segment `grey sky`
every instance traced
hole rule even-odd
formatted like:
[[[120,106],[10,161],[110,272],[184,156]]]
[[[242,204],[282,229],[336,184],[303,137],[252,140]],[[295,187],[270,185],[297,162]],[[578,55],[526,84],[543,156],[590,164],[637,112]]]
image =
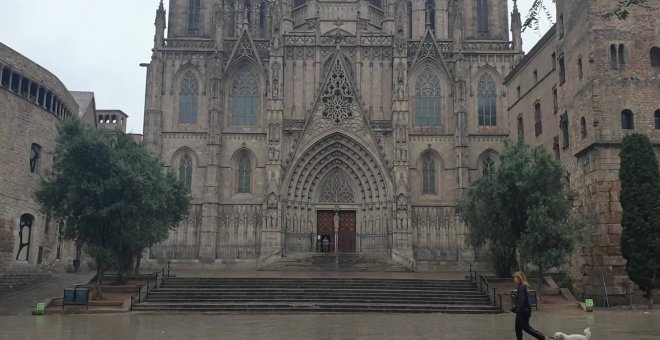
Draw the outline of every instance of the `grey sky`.
[[[129,115],[127,132],[142,133],[144,104],[145,69],[138,65],[149,61],[153,45],[154,19],[159,0],[0,0],[0,41],[44,67],[57,76],[71,91],[91,91],[95,93],[97,109],[120,109]],[[523,36],[525,51],[529,50],[550,25],[546,20],[541,23],[540,33],[529,30]],[[533,0],[518,0],[523,19]],[[550,9],[554,15],[554,5],[548,0]],[[509,0],[509,11],[512,7],[512,0]]]

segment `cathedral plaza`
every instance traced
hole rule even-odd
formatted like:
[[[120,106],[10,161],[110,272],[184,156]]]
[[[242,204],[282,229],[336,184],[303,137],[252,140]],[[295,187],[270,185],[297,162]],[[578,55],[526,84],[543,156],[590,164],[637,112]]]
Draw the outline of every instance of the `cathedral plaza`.
[[[142,132],[130,136],[179,179],[191,197],[188,214],[159,243],[139,248],[141,270],[124,287],[102,287],[110,292],[105,301],[76,301],[76,289],[93,288],[92,260],[84,251],[84,245],[66,239],[62,224],[41,208],[32,194],[53,165],[58,127],[68,117],[78,117],[90,128],[126,131],[130,115],[118,109],[97,109],[97,94],[87,91],[72,91],[55,74],[0,41],[0,216],[0,339],[267,339],[512,339],[514,316],[508,312],[513,279],[493,277],[488,252],[467,245],[468,227],[458,212],[458,203],[472,184],[495,173],[507,146],[519,141],[544,147],[564,167],[563,184],[577,195],[572,212],[587,222],[569,262],[541,278],[541,301],[531,323],[545,333],[579,333],[591,326],[594,339],[660,339],[660,313],[632,308],[644,297],[628,277],[621,252],[622,216],[619,154],[623,137],[634,133],[647,134],[659,156],[660,152],[660,1],[650,0],[644,8],[632,7],[625,21],[602,16],[605,10],[619,4],[618,0],[579,1],[567,0],[545,1],[556,10],[556,20],[535,45],[523,50],[521,1],[486,0],[153,0],[153,40],[139,65],[143,71],[144,107],[131,115],[144,117]],[[46,315],[29,316],[37,302],[45,302]],[[595,303],[595,312],[583,311],[586,298]]]
[[[278,339],[364,339],[368,340],[393,339],[459,339],[464,340],[493,339],[514,339],[513,328],[514,314],[479,315],[417,314],[303,314],[279,315],[147,314],[136,313],[128,315],[73,315],[33,316],[0,316],[0,339],[6,340],[39,339],[66,340],[73,339],[123,339],[127,340],[158,339]],[[582,333],[584,328],[591,327],[592,339],[605,340],[629,339],[634,340],[660,340],[660,311],[642,311],[598,310],[589,314],[576,310],[572,312],[560,311],[546,311],[535,313],[531,320],[534,326],[549,336],[558,330],[567,333]]]

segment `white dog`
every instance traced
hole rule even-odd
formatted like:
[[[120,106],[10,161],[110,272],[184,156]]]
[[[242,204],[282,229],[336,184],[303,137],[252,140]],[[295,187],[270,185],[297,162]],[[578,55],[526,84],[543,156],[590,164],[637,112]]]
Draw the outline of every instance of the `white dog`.
[[[559,340],[589,340],[591,336],[590,328],[584,329],[585,335],[577,334],[572,334],[568,335],[561,332],[556,332],[552,338],[552,339]]]

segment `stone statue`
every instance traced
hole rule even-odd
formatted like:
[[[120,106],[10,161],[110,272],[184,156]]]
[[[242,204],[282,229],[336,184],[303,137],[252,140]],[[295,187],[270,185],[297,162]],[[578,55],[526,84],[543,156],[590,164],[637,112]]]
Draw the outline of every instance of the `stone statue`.
[[[397,97],[399,100],[403,100],[405,96],[405,92],[403,80],[401,79],[399,79],[397,83]]]
[[[334,226],[334,230],[337,231],[338,231],[339,227],[339,217],[338,210],[335,210],[335,214],[333,218]]]

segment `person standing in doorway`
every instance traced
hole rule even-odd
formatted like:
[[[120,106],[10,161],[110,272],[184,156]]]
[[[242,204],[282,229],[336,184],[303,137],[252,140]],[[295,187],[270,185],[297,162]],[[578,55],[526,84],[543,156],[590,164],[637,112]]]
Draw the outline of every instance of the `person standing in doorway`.
[[[517,297],[515,305],[510,310],[516,314],[515,326],[516,340],[523,340],[523,330],[535,338],[541,340],[548,339],[545,335],[531,327],[529,323],[531,316],[532,309],[529,300],[529,294],[528,290],[529,286],[526,276],[523,272],[516,272],[514,275],[514,280],[517,285],[516,292],[517,290]]]
[[[324,236],[322,241],[323,251],[324,253],[328,253],[329,245],[330,242],[328,237],[326,236]]]

